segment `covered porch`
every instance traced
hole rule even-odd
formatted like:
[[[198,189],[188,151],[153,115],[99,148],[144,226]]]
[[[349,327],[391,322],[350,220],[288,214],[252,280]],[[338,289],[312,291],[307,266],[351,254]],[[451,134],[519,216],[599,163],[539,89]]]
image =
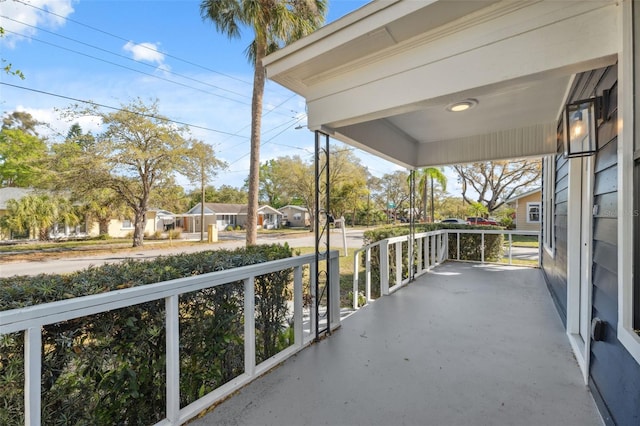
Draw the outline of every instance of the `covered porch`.
[[[531,268],[446,261],[391,295],[368,305],[342,321],[341,326],[332,336],[313,345],[247,386],[192,424],[197,425],[314,425],[318,424],[447,425],[517,424],[522,425],[601,425],[602,421],[574,357],[563,326],[539,269]]]

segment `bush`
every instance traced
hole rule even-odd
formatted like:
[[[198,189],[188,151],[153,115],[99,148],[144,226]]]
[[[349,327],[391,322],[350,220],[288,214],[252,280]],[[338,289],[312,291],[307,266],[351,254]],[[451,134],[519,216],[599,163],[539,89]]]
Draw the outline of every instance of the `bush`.
[[[174,229],[170,229],[168,232],[168,237],[171,239],[178,239],[182,237],[182,229],[180,228],[176,228]]]
[[[54,324],[43,327],[42,400],[42,418],[45,424],[153,424],[165,417],[165,345],[164,300],[159,300]],[[190,276],[289,257],[293,254],[288,246],[273,245],[252,247],[230,251],[220,250],[161,257],[151,261],[128,260],[120,264],[110,264],[66,275],[19,276],[0,280],[0,310],[6,310]],[[180,380],[181,406],[185,406],[242,373],[244,368],[243,313],[243,283],[240,282],[180,295]],[[273,355],[290,343],[287,319],[287,303],[293,271],[287,270],[256,277],[256,322],[257,362]],[[23,333],[0,336],[0,425],[23,424],[23,390],[24,380],[23,357]]]

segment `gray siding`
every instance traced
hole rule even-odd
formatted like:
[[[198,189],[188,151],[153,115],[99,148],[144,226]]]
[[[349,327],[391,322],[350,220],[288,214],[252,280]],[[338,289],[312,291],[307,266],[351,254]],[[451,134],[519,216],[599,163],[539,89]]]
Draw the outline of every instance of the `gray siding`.
[[[614,66],[581,74],[575,78],[570,97],[571,101],[602,94],[603,90],[610,89],[612,93],[608,119],[598,127],[598,152],[595,157],[594,178],[594,205],[598,207],[593,216],[592,285],[592,315],[606,321],[607,325],[605,341],[591,343],[590,387],[607,423],[621,425],[640,425],[640,367],[617,338],[618,299],[617,240],[618,214],[617,147],[617,68]],[[556,254],[554,259],[544,253],[542,261],[544,273],[560,314],[566,324],[567,206],[567,180],[568,163],[560,156],[556,163],[555,195],[555,207]],[[562,153],[562,144],[559,140],[558,153]]]

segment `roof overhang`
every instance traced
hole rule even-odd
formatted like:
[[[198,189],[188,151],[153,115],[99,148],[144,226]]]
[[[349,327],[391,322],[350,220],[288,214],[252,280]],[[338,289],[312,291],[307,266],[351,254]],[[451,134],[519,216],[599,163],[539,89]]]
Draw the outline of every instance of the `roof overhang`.
[[[615,0],[565,1],[428,0],[418,1],[387,0],[373,2],[264,59],[268,77],[304,97],[307,103],[309,129],[322,131],[335,138],[410,168],[499,159],[538,156],[557,152],[557,121],[573,76],[577,73],[616,63],[619,46],[617,25],[619,9]],[[477,100],[477,106],[462,112],[450,112],[446,106],[467,99]]]

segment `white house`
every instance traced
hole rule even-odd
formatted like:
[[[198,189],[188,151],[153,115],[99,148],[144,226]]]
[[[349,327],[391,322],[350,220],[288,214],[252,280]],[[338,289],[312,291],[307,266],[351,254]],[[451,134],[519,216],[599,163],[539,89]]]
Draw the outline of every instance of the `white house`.
[[[204,203],[204,219],[205,231],[210,224],[215,224],[217,230],[222,231],[228,228],[245,227],[247,219],[247,204],[217,203]],[[200,203],[198,203],[186,213],[178,215],[177,226],[181,227],[185,232],[199,232],[201,228],[201,214]],[[277,210],[269,206],[265,205],[258,208],[258,228],[271,229],[280,227],[282,214]]]
[[[310,215],[308,209],[305,207],[293,205],[288,205],[277,209],[283,215],[282,218],[286,225],[290,227],[306,227],[310,225]]]

